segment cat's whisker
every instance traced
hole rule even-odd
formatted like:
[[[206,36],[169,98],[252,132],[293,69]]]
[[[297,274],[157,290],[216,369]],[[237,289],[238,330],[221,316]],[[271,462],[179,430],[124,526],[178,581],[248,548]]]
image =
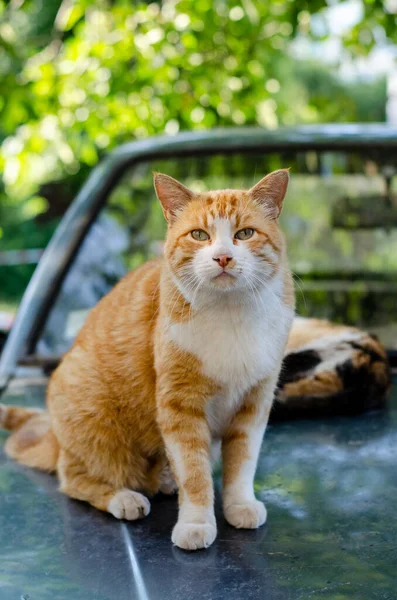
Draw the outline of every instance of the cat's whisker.
[[[170,301],[171,302],[173,301],[175,296],[176,296],[174,303],[172,307],[171,311],[168,316],[168,326],[171,326],[172,322],[172,318],[173,312],[179,299],[180,294],[181,295],[179,290],[180,289],[176,288],[174,293]]]
[[[260,277],[255,273],[251,273],[250,276],[258,283],[261,288],[266,287],[267,291],[269,294],[273,294],[272,290],[268,289],[268,280],[266,280]],[[261,301],[261,308],[264,312],[264,314],[267,318],[268,313],[267,308],[263,301]],[[254,286],[254,290],[260,299],[259,289]]]
[[[252,283],[249,279],[248,277],[243,274],[243,276],[247,284],[251,290],[256,304],[259,312],[260,310],[260,305],[258,299],[259,295],[257,295],[257,292],[254,287]]]
[[[192,318],[191,318],[193,307],[194,309],[194,302],[195,300],[199,289],[202,284],[202,280],[203,279],[199,280],[193,294],[192,301],[191,299],[190,305],[188,319],[188,323],[192,323]]]
[[[307,310],[306,298],[305,297],[304,291],[302,287],[299,282],[300,281],[304,286],[304,282],[303,281],[295,272],[291,271],[291,273],[293,277],[293,279],[300,292],[302,296],[305,308]]]
[[[195,288],[193,288],[192,293],[192,297],[189,301],[189,309],[188,314],[187,323],[186,323],[190,331],[192,330],[192,325],[194,321],[192,318],[193,304],[195,296],[199,287],[200,287],[201,281],[199,280]],[[181,319],[180,326],[180,330],[183,324],[182,320]],[[185,307],[185,302],[184,305]],[[183,309],[184,311],[184,306]]]
[[[187,285],[188,287],[188,291],[191,297],[194,292],[195,287],[194,284],[197,280],[197,277],[194,275],[191,279]],[[184,310],[187,302],[189,302],[189,309],[187,322],[191,321],[190,320],[190,315],[192,308],[192,298],[188,299],[186,296],[184,302],[182,309],[182,315],[184,314]],[[181,322],[182,324],[182,320],[181,318]]]

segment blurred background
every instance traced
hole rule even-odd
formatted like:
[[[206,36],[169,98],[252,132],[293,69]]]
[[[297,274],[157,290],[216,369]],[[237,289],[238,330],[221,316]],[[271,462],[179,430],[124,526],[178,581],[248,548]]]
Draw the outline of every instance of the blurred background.
[[[34,269],[55,228],[92,169],[104,155],[122,143],[162,133],[172,136],[180,131],[251,125],[271,129],[304,124],[358,122],[386,122],[397,125],[396,0],[303,1],[223,0],[166,0],[151,3],[126,0],[0,0],[0,330],[7,330]],[[342,225],[345,196],[372,198],[394,193],[396,156],[381,164],[349,153],[311,153],[285,157],[278,155],[259,156],[207,157],[141,164],[134,172],[126,172],[111,194],[105,211],[92,229],[79,255],[78,266],[67,278],[58,301],[58,319],[66,323],[61,332],[54,321],[43,336],[41,351],[65,351],[89,309],[123,273],[159,251],[164,228],[160,210],[152,201],[151,171],[156,168],[179,178],[194,188],[249,186],[274,167],[292,166],[293,182],[291,197],[283,217],[298,289],[299,312],[367,326],[377,330],[389,346],[396,346],[397,308],[397,234],[390,221],[363,228]]]

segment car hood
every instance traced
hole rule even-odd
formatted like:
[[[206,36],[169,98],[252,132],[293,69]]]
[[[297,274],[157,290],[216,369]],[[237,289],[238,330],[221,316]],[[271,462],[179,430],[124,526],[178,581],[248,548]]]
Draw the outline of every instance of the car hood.
[[[0,586],[2,599],[112,600],[120,598],[189,600],[288,599],[306,598],[317,594],[330,599],[346,593],[351,597],[393,596],[397,585],[394,556],[396,532],[394,507],[397,487],[396,453],[397,445],[397,387],[395,383],[388,411],[351,418],[336,418],[326,421],[306,421],[278,424],[269,428],[262,449],[255,485],[257,495],[267,503],[268,523],[257,531],[235,530],[224,522],[219,499],[220,475],[216,471],[218,537],[211,549],[189,554],[172,546],[170,537],[177,515],[177,498],[159,497],[153,500],[150,517],[134,523],[122,522],[83,503],[69,499],[58,491],[56,477],[20,466],[0,453],[0,529],[2,533]],[[14,380],[2,397],[2,402],[44,407],[46,380],[29,377]],[[1,431],[1,441],[5,441],[7,434]]]

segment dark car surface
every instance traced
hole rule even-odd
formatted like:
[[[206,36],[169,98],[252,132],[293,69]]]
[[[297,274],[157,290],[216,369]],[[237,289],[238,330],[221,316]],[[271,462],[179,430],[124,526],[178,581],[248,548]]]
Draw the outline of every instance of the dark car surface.
[[[55,477],[25,468],[0,454],[1,526],[0,599],[50,600],[103,600],[132,598],[140,600],[251,599],[288,600],[397,598],[395,500],[397,496],[397,382],[395,378],[387,410],[354,417],[272,424],[266,434],[256,476],[255,491],[268,507],[268,523],[257,531],[234,530],[223,518],[219,500],[220,478],[216,471],[218,538],[210,549],[190,554],[171,546],[170,534],[177,517],[177,498],[159,496],[152,501],[151,515],[139,522],[123,522],[59,493]],[[357,223],[342,218],[347,194],[365,204],[364,196],[386,205],[377,215],[393,214],[394,174],[397,170],[397,129],[374,125],[307,127],[269,132],[257,129],[233,129],[152,139],[121,147],[96,168],[63,219],[40,262],[26,292],[0,360],[1,403],[44,407],[48,376],[75,337],[87,313],[124,273],[160,251],[164,228],[151,188],[151,170],[163,170],[196,186],[220,186],[231,180],[236,187],[260,178],[267,169],[292,165],[291,207],[283,217],[290,246],[290,258],[298,280],[298,308],[307,314],[357,322],[377,332],[388,348],[392,362],[397,348],[397,294],[396,231],[392,223],[364,223],[365,215],[356,211]]]

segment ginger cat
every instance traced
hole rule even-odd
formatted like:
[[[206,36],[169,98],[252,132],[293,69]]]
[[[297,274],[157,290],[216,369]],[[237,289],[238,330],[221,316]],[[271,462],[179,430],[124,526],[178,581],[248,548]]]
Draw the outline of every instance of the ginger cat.
[[[179,491],[179,516],[171,538],[180,549],[193,550],[210,546],[216,538],[211,457],[221,445],[223,464],[223,510],[228,523],[238,528],[257,528],[266,521],[265,505],[254,497],[253,483],[256,466],[294,313],[294,295],[291,275],[288,268],[285,243],[277,222],[289,180],[287,169],[270,173],[249,191],[227,190],[196,194],[169,176],[156,173],[153,181],[168,224],[164,258],[150,261],[125,277],[90,313],[74,344],[52,376],[47,393],[48,412],[3,407],[2,425],[15,431],[6,444],[7,454],[29,466],[58,472],[61,491],[122,519],[135,520],[150,512],[149,495]]]

